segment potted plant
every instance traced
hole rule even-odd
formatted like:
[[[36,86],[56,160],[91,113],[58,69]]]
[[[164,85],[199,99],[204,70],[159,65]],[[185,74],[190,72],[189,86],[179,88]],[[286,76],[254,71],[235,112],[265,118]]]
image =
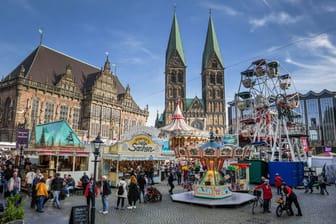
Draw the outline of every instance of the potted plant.
[[[21,203],[22,198],[20,193],[13,196],[11,196],[6,199],[6,206],[3,213],[1,221],[2,224],[11,224],[15,223],[16,224],[23,223],[24,215],[24,208],[22,202]]]

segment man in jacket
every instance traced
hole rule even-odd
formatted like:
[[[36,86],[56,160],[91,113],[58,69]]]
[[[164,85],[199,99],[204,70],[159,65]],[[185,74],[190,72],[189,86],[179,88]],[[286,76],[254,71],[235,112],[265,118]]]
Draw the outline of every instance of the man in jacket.
[[[280,173],[276,173],[275,176],[274,180],[275,182],[275,187],[277,187],[277,194],[280,195],[281,191],[281,185],[283,181],[283,178],[278,174]]]
[[[51,188],[53,192],[53,198],[54,198],[53,202],[54,206],[55,206],[59,209],[61,208],[60,203],[59,197],[61,192],[63,188],[63,184],[64,182],[63,178],[60,177],[60,173],[57,173],[55,178],[53,179],[51,184]]]
[[[256,186],[254,190],[262,189],[263,193],[263,212],[266,213],[266,212],[270,213],[270,201],[272,198],[272,190],[268,179],[266,179],[265,178],[264,183],[260,184],[262,185]]]
[[[292,203],[294,202],[295,205],[298,211],[298,214],[295,216],[302,216],[302,214],[300,206],[298,202],[296,194],[294,193],[292,189],[283,182],[281,186],[282,191],[283,191],[286,196],[286,202],[288,207],[290,211],[290,215],[293,216],[294,214],[293,210],[292,209]]]
[[[111,194],[111,189],[107,180],[107,178],[106,176],[102,176],[101,183],[101,187],[100,192],[102,199],[103,209],[99,212],[103,214],[108,214],[109,207],[108,196],[109,195]]]

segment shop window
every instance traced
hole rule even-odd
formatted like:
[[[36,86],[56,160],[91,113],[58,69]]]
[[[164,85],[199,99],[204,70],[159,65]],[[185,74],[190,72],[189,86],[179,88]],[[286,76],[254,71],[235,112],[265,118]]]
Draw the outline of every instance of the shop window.
[[[59,156],[58,165],[58,171],[72,171],[73,165],[73,156]]]
[[[88,170],[88,157],[77,157],[79,156],[75,157],[75,171],[83,171]]]

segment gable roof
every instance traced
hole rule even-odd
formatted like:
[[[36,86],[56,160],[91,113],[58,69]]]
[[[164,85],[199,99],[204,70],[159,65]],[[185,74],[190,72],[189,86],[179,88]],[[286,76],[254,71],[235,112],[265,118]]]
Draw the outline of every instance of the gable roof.
[[[36,49],[17,66],[6,78],[16,78],[20,73],[21,65],[23,65],[25,69],[25,76],[27,76],[32,80],[38,82],[47,84],[52,86],[56,84],[59,79],[59,75],[66,73],[66,66],[71,65],[73,77],[76,84],[79,90],[83,91],[86,89],[91,89],[92,85],[93,85],[96,78],[101,72],[99,68],[74,58],[62,53],[43,45],[39,45]],[[116,81],[118,94],[123,93],[124,89],[120,82],[115,75],[112,75]]]
[[[187,98],[186,101],[186,111],[188,111],[192,105],[194,101],[198,101],[201,105],[203,109],[204,107],[204,103],[203,99],[199,99],[196,95],[194,98]]]
[[[57,121],[49,123],[38,125],[36,125],[35,130],[36,134],[35,136],[35,140],[37,145],[56,146],[71,146],[84,147],[83,143],[81,141],[76,134],[65,120],[59,120],[61,121]]]

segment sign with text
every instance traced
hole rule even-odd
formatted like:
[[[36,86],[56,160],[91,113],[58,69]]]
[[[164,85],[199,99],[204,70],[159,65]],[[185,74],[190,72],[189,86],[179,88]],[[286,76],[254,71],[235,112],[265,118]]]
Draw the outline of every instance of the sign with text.
[[[84,205],[82,206],[73,206],[71,212],[70,217],[69,224],[87,224],[89,223],[88,206]]]
[[[21,146],[19,145],[24,145],[24,148],[28,148],[29,136],[29,129],[19,128],[17,130],[17,134],[16,147],[18,148]]]

